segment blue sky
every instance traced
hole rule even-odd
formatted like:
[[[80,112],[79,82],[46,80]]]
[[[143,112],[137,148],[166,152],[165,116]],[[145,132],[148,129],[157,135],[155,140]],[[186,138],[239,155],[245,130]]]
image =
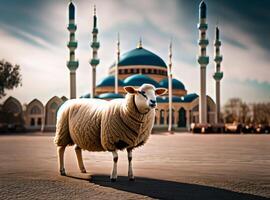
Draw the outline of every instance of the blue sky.
[[[98,81],[107,75],[109,66],[113,63],[116,57],[116,44],[117,32],[120,32],[121,44],[121,54],[136,47],[138,41],[141,35],[143,42],[143,46],[157,54],[167,63],[169,40],[173,37],[173,75],[184,83],[189,93],[199,92],[199,67],[196,60],[198,49],[197,43],[198,37],[197,25],[199,0],[172,0],[168,1],[156,0],[140,1],[116,0],[101,1],[81,0],[76,0],[76,21],[78,28],[76,35],[79,46],[76,53],[80,63],[77,73],[77,97],[90,91],[91,68],[88,62],[91,57],[91,51],[90,46],[93,9],[95,3],[97,8],[100,47],[99,54],[101,62],[97,69]],[[69,1],[42,0],[29,0],[25,1],[15,0],[2,0],[0,8],[0,38],[2,46],[0,50],[1,58],[21,65],[23,78],[23,86],[7,93],[17,98],[23,103],[28,103],[35,97],[46,103],[53,95],[69,97],[69,72],[66,66],[68,51],[66,44],[68,40],[67,21],[67,6]],[[249,1],[241,0],[205,0],[208,7],[208,20],[209,28],[207,34],[209,41],[207,52],[211,61],[207,68],[207,93],[215,99],[215,85],[212,76],[214,72],[213,53],[214,32],[217,22],[220,28],[222,44],[221,51],[223,55],[222,69],[224,76],[222,83],[222,105],[231,97],[239,97],[248,102],[262,102],[270,100],[270,23],[270,16],[268,12],[270,8],[270,1],[264,0],[253,0]]]

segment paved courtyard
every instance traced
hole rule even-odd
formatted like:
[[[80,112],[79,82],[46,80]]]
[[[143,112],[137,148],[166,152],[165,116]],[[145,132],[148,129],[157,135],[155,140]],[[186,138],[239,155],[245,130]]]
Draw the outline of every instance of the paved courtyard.
[[[136,182],[129,182],[127,176],[127,163],[126,152],[119,152],[118,172],[119,178],[116,183],[111,183],[109,179],[112,163],[112,155],[107,152],[96,153],[90,152],[83,152],[84,160],[89,174],[83,175],[78,172],[74,148],[68,148],[66,152],[66,169],[68,177],[58,176],[56,150],[53,141],[53,135],[39,133],[34,135],[12,136],[0,136],[0,199],[120,199],[182,199],[186,200],[207,199],[229,200],[234,199],[270,199],[270,135],[196,135],[179,133],[172,135],[166,134],[152,135],[149,141],[145,146],[134,151],[133,160],[134,171],[136,178]]]

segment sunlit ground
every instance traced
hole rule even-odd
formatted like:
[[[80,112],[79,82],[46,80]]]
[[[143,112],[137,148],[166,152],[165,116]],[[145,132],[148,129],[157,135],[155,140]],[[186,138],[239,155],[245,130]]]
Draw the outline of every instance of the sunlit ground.
[[[9,197],[13,199],[68,199],[72,198],[79,199],[85,198],[100,199],[145,199],[149,198],[168,199],[265,199],[262,197],[270,197],[270,135],[220,135],[216,134],[206,135],[182,133],[171,135],[165,133],[152,136],[145,146],[134,151],[133,156],[133,164],[136,182],[129,182],[127,177],[127,161],[126,152],[119,152],[118,172],[119,178],[116,183],[111,183],[109,179],[112,163],[112,154],[107,152],[96,153],[92,152],[82,152],[87,170],[92,174],[92,181],[88,180],[89,175],[81,175],[79,172],[73,147],[67,148],[65,166],[67,174],[80,179],[69,177],[62,177],[58,175],[56,149],[53,143],[53,136],[49,133],[37,133],[20,136],[0,136],[0,199],[5,199]]]

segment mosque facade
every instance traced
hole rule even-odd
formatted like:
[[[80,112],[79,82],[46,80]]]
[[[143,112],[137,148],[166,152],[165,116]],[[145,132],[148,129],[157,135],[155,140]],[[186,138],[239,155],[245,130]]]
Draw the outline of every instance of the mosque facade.
[[[208,43],[205,34],[207,28],[206,21],[206,5],[201,3],[200,6],[200,19],[198,27],[201,33],[199,42],[201,55],[197,58],[201,67],[200,96],[187,90],[183,82],[174,76],[171,72],[171,68],[174,67],[171,59],[172,55],[171,46],[169,52],[169,62],[167,65],[163,59],[156,54],[143,47],[142,41],[140,40],[137,47],[120,55],[120,42],[118,38],[117,45],[116,60],[108,69],[108,75],[96,84],[96,69],[99,63],[98,52],[99,47],[96,8],[95,8],[93,20],[93,36],[91,45],[92,51],[92,59],[90,59],[90,64],[92,68],[92,87],[89,93],[79,98],[96,98],[108,100],[119,98],[124,98],[125,94],[123,87],[128,86],[140,87],[143,83],[148,83],[158,87],[163,87],[168,89],[169,93],[163,96],[157,97],[158,107],[157,106],[154,129],[167,129],[169,125],[173,129],[177,129],[188,130],[193,122],[195,124],[201,123],[214,124],[220,116],[217,117],[217,106],[211,97],[206,94],[206,79],[205,74],[206,66],[209,61],[206,55],[206,47]],[[4,124],[10,128],[20,128],[28,130],[34,130],[51,131],[55,130],[56,118],[57,109],[69,98],[53,96],[44,106],[37,98],[27,104],[23,105],[16,99],[10,96],[0,107],[0,111],[9,113]],[[76,95],[76,71],[79,66],[79,62],[75,58],[75,51],[77,44],[75,38],[75,34],[77,27],[75,23],[75,7],[72,1],[68,5],[69,15],[68,31],[70,32],[70,40],[67,45],[70,53],[69,61],[67,61],[67,67],[70,72],[70,99],[78,97]],[[222,77],[220,74],[220,64],[221,60],[219,50],[221,43],[218,37],[215,43],[217,49],[215,62],[216,60],[217,71],[214,76],[214,79],[219,82]],[[217,86],[220,87],[218,82]],[[220,92],[218,88],[219,96]],[[204,107],[204,109],[199,108]]]

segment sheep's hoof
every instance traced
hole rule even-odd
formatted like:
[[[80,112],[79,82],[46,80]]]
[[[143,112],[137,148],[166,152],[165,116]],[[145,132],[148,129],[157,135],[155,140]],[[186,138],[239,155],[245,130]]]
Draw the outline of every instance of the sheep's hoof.
[[[135,178],[133,177],[128,179],[130,180],[128,181],[135,181]]]
[[[86,170],[87,169],[81,169],[81,173],[87,173]]]
[[[60,169],[60,175],[62,176],[66,176],[66,173],[64,168],[62,169]]]
[[[116,182],[116,178],[111,178],[111,180],[110,178],[111,182]]]

